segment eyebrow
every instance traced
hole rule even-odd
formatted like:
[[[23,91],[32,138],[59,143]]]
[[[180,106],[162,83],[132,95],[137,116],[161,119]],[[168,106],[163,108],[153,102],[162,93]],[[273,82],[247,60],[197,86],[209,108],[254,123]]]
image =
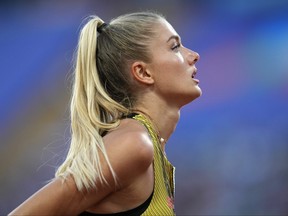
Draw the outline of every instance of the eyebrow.
[[[167,44],[170,40],[174,39],[178,41],[180,41],[180,37],[177,35],[172,35],[172,37],[171,35],[167,41]]]

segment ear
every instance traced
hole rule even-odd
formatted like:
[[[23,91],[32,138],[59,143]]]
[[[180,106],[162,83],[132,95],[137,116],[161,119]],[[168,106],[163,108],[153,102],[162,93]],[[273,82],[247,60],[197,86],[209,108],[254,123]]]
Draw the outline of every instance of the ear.
[[[131,69],[131,73],[134,79],[135,79],[140,82],[144,84],[152,84],[154,83],[154,79],[153,79],[151,71],[148,68],[146,63],[141,61],[137,61],[133,63],[132,62]]]

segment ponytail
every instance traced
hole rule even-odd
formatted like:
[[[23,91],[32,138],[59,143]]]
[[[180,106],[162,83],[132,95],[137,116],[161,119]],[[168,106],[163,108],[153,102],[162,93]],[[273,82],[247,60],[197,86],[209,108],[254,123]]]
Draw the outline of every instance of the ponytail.
[[[71,145],[66,159],[56,172],[56,176],[66,178],[69,174],[73,177],[77,186],[78,190],[96,188],[96,182],[107,183],[102,168],[103,162],[107,164],[117,185],[116,175],[109,161],[105,148],[102,137],[108,131],[119,126],[121,116],[128,114],[129,112],[137,102],[137,83],[131,76],[128,68],[132,61],[139,60],[147,62],[151,62],[151,55],[149,46],[151,39],[156,35],[155,31],[157,23],[164,19],[161,15],[150,12],[140,12],[124,15],[112,20],[108,26],[103,27],[103,20],[95,16],[91,17],[87,23],[82,29],[79,38],[74,76],[74,84],[71,102]],[[100,156],[105,159],[100,161]],[[97,33],[97,27],[100,32],[102,33]]]
[[[56,172],[56,177],[62,177],[65,179],[68,175],[72,175],[75,181],[78,190],[96,188],[96,182],[99,181],[103,184],[107,182],[103,174],[102,165],[100,161],[100,154],[102,155],[110,170],[116,183],[116,175],[109,161],[102,138],[103,133],[118,126],[120,122],[120,118],[123,114],[127,114],[129,110],[122,105],[111,98],[108,94],[100,81],[96,63],[96,51],[98,34],[97,29],[103,22],[99,17],[91,17],[87,24],[82,28],[79,39],[77,50],[77,56],[74,75],[74,81],[73,92],[71,102],[71,133],[72,135],[70,148],[66,159]]]

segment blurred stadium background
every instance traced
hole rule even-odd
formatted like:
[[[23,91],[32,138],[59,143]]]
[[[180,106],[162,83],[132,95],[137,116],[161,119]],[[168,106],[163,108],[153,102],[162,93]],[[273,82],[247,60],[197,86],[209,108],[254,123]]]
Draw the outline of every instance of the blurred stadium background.
[[[176,208],[178,215],[288,215],[288,60],[288,0],[278,0],[153,0],[121,0],[85,0],[81,1],[71,0],[53,1],[31,0],[1,0],[0,5],[0,199],[0,214],[5,215],[44,185],[54,174],[55,169],[63,158],[69,142],[69,106],[71,62],[82,20],[89,15],[96,14],[108,22],[112,18],[124,13],[142,10],[155,10],[164,14],[181,36],[184,45],[198,52],[201,58],[198,64],[198,76],[203,93],[202,97],[183,108],[180,121],[176,131],[168,143],[167,154],[176,168]]]

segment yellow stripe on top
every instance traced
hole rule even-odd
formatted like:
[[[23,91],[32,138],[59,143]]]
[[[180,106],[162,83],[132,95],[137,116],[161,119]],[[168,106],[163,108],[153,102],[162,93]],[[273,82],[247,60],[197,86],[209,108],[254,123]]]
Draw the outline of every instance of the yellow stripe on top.
[[[138,114],[132,118],[137,120],[143,124],[147,129],[151,138],[153,143],[154,153],[153,167],[154,171],[154,190],[152,199],[147,209],[142,215],[145,216],[152,216],[159,215],[164,216],[175,215],[174,206],[174,175],[175,169],[172,165],[167,159],[164,152],[162,151],[160,141],[159,143],[159,138],[155,130],[151,121],[142,114]]]

